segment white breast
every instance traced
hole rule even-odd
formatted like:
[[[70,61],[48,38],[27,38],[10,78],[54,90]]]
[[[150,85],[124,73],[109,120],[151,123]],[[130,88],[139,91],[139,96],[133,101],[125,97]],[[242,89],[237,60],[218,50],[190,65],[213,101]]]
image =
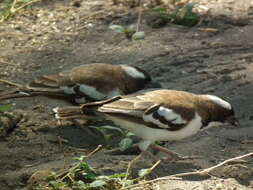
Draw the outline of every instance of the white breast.
[[[117,125],[132,132],[137,136],[146,140],[152,141],[153,142],[158,141],[162,141],[179,140],[193,135],[197,133],[200,129],[202,125],[201,121],[201,117],[196,113],[194,119],[186,126],[178,131],[169,131],[165,129],[156,129],[148,127],[142,124],[139,124],[135,123],[116,117],[107,115],[106,117],[111,120]]]

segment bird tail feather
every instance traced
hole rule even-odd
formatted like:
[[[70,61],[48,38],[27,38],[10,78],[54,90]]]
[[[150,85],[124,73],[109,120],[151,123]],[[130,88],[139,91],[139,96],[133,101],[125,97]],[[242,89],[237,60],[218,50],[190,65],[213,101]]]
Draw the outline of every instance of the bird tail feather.
[[[26,89],[28,90],[13,89],[15,90],[9,90],[8,92],[4,92],[0,93],[0,100],[3,100],[15,98],[28,97],[33,96],[33,95],[30,90]]]
[[[57,107],[53,109],[54,115],[55,113],[55,118],[58,119],[71,119],[78,118],[83,117],[81,118],[85,117],[84,112],[83,114],[82,107],[80,106],[67,106],[63,107]]]
[[[24,87],[20,88],[18,88],[11,90],[9,90],[5,92],[0,92],[0,101],[3,100],[17,98],[29,97],[42,95],[46,96],[55,97],[67,97],[67,95],[60,89],[56,89],[52,90],[48,89],[32,89]]]

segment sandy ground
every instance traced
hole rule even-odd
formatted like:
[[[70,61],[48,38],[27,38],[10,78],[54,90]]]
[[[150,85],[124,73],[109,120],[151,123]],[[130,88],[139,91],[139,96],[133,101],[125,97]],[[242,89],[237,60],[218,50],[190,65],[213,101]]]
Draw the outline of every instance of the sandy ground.
[[[153,78],[161,83],[164,88],[170,89],[185,90],[197,93],[208,93],[227,98],[234,106],[241,124],[241,128],[214,128],[182,141],[174,143],[167,143],[163,145],[183,155],[199,156],[197,159],[163,164],[154,170],[151,176],[153,178],[209,167],[227,159],[253,151],[253,50],[253,3],[249,0],[234,0],[200,1],[202,8],[207,15],[202,17],[210,21],[191,28],[172,25],[155,29],[146,24],[151,16],[147,13],[143,14],[141,29],[146,32],[145,40],[137,41],[129,41],[121,34],[116,33],[108,29],[109,24],[115,23],[125,25],[135,24],[137,19],[136,8],[130,9],[126,6],[113,6],[109,0],[94,0],[74,1],[66,0],[53,2],[48,0],[38,4],[20,14],[14,19],[5,23],[0,26],[0,78],[18,82],[23,84],[38,75],[51,73],[83,64],[98,62],[103,62],[115,64],[132,64],[143,68],[149,72]],[[57,105],[66,105],[66,102],[42,97],[7,101],[3,103],[11,102],[17,110],[23,110],[24,117],[14,130],[0,140],[0,190],[26,189],[27,180],[33,172],[41,170],[62,168],[73,162],[73,157],[82,155],[92,150],[99,144],[106,144],[100,136],[93,136],[87,135],[87,128],[78,126],[70,126],[58,127],[56,122],[51,113],[51,109]],[[146,187],[148,189],[182,190],[187,189],[201,190],[236,189],[253,189],[253,178],[252,159],[246,163],[236,163],[222,167],[214,171],[212,178],[189,177],[182,180],[168,180],[156,182]],[[125,171],[127,166],[127,162],[135,157],[131,155],[105,155],[102,150],[92,157],[89,161],[93,166],[106,173]],[[141,168],[150,165],[147,160],[137,166]],[[59,144],[59,137],[65,139],[67,143]],[[5,85],[0,85],[1,90],[7,89]],[[206,28],[215,28],[216,30],[206,30]]]

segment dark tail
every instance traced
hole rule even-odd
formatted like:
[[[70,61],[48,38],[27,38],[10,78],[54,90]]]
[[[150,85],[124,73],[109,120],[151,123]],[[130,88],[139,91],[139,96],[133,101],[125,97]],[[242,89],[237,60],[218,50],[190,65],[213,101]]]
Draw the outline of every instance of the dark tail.
[[[11,90],[9,90],[5,92],[0,93],[0,101],[3,100],[17,98],[29,97],[42,95],[46,96],[55,97],[64,98],[69,96],[65,94],[64,93],[62,90],[58,89],[52,89],[54,90],[46,89],[41,89],[43,88],[37,89],[31,89],[24,87],[22,88],[18,88]]]
[[[0,93],[0,101],[2,100],[15,98],[28,97],[35,96],[32,93],[32,91],[27,89],[28,90],[13,89],[15,90],[9,90],[8,92],[4,92]]]
[[[117,100],[121,98],[122,97],[118,96],[107,100],[105,100],[94,102],[84,104],[80,106],[73,106],[57,107],[53,109],[54,114],[57,119],[69,119],[80,118],[94,120],[99,120],[103,119],[103,114],[98,111],[98,107],[106,103],[108,103]]]
[[[3,100],[15,98],[29,97],[34,96],[42,95],[46,96],[63,98],[67,97],[63,90],[60,89],[57,83],[53,78],[53,77],[57,77],[54,75],[50,75],[48,76],[44,76],[36,78],[36,79],[29,84],[25,85],[14,83],[10,81],[0,79],[0,82],[3,83],[13,86],[17,87],[12,89],[0,92],[0,101]]]

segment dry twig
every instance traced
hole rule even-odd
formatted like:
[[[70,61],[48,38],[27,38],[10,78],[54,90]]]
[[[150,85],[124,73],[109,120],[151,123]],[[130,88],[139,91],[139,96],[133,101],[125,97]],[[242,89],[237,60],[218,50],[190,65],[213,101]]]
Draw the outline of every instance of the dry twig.
[[[0,82],[7,84],[11,86],[14,86],[20,88],[25,87],[23,85],[9,81],[8,80],[0,79]]]
[[[139,7],[138,18],[136,28],[136,32],[138,32],[140,27],[142,12],[142,0],[139,0]]]
[[[250,153],[236,157],[226,160],[214,166],[205,169],[192,172],[181,173],[168,176],[154,179],[155,180],[150,180],[142,183],[133,185],[123,188],[124,190],[129,189],[131,189],[139,186],[142,185],[148,184],[159,181],[164,180],[181,179],[180,177],[188,176],[193,175],[209,175],[209,173],[215,169],[224,165],[230,162],[232,162],[236,160],[244,158],[253,156],[253,152]]]
[[[65,169],[57,174],[56,177],[61,177],[61,180],[65,179],[67,177],[69,178],[70,177],[70,173],[75,170],[75,169],[79,167],[79,164],[77,164],[72,167],[68,169]],[[92,156],[97,152],[100,150],[101,150],[102,146],[103,145],[98,145],[96,149],[95,149],[90,153],[86,156],[85,157],[86,160]],[[71,178],[70,179],[71,181]]]

